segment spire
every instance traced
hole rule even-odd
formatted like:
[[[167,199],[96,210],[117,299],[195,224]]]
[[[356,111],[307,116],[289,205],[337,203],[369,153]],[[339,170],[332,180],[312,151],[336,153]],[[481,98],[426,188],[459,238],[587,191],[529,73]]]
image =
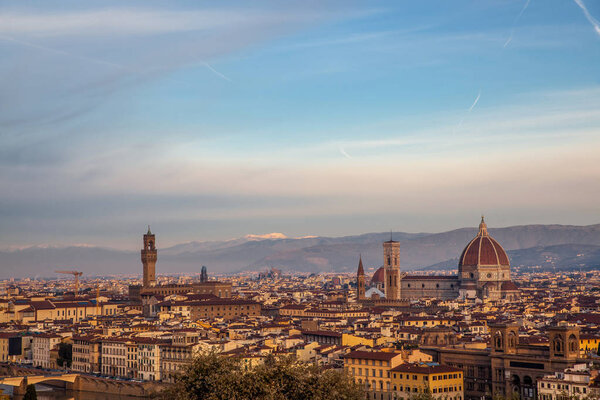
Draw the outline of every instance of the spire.
[[[148,228],[147,235],[151,235],[152,233],[151,232],[150,225],[148,225]]]
[[[487,236],[488,234],[487,230],[487,226],[484,220],[484,215],[481,216],[481,221],[479,225],[479,231],[478,235],[481,236]]]
[[[362,259],[362,255],[359,255],[359,261],[357,275],[359,276],[364,275],[364,271]]]
[[[394,231],[390,230],[390,242],[393,241],[393,232]]]

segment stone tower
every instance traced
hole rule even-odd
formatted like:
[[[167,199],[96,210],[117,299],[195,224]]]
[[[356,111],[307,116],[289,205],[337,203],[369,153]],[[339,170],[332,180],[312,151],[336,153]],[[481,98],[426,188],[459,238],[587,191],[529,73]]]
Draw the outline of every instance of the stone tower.
[[[208,281],[207,268],[206,266],[202,266],[201,270],[200,281],[201,282],[203,283]]]
[[[143,248],[141,251],[141,261],[143,265],[143,287],[155,286],[156,280],[155,267],[157,259],[157,252],[155,239],[155,235],[151,233],[150,226],[148,226],[148,231],[143,237]]]
[[[358,301],[366,299],[365,298],[365,277],[363,265],[362,261],[362,257],[360,257],[359,260],[357,275],[357,299]]]
[[[519,342],[519,325],[511,322],[509,323],[491,324],[487,325],[490,332],[492,354],[517,354],[517,346]]]
[[[580,338],[580,327],[572,326],[562,325],[564,326],[553,326],[548,329],[548,333],[550,349],[550,355],[552,359],[575,360],[579,357],[580,348],[579,344]]]
[[[400,243],[396,241],[393,241],[391,237],[390,240],[383,243],[384,259],[385,283],[384,290],[385,288],[385,296],[387,300],[400,300],[400,266],[399,261]]]

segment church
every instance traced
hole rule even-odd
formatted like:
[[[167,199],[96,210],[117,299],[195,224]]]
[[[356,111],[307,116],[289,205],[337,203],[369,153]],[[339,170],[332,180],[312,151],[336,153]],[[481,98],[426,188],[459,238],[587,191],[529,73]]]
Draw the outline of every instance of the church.
[[[357,298],[358,302],[387,301],[406,301],[427,298],[470,300],[478,299],[485,300],[502,300],[511,301],[519,298],[519,288],[511,281],[510,270],[510,263],[507,253],[498,242],[489,235],[485,221],[482,217],[478,233],[466,246],[460,256],[458,266],[458,275],[446,275],[430,276],[401,274],[400,269],[400,242],[390,240],[383,243],[383,251],[384,265],[375,272],[367,288],[362,259],[360,259],[357,274]]]

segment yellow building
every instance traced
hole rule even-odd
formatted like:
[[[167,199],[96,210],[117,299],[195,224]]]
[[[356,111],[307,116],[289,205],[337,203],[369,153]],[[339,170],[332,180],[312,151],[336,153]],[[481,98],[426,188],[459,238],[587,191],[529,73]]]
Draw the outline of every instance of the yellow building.
[[[385,397],[377,396],[377,398],[390,398],[391,386],[391,370],[403,362],[401,353],[377,351],[353,351],[344,356],[344,367],[349,375],[353,377],[355,382],[365,387],[368,392],[382,395]]]
[[[420,393],[429,393],[435,398],[453,400],[462,400],[464,396],[463,383],[463,373],[461,369],[444,365],[437,365],[405,363],[397,366],[391,370],[391,380],[392,390],[397,399],[406,400]]]
[[[586,353],[589,351],[593,352],[597,352],[599,348],[600,342],[600,336],[592,334],[580,334],[580,349],[582,353]]]

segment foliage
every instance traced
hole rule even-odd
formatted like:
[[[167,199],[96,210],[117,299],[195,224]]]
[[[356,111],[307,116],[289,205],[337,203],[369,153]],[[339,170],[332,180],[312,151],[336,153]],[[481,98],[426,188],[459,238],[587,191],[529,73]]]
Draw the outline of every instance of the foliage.
[[[316,366],[298,362],[290,357],[277,358],[269,355],[262,364],[247,370],[240,359],[221,356],[214,352],[199,355],[183,373],[177,377],[176,383],[159,395],[161,399],[170,400],[302,400],[308,399],[321,400],[355,400],[364,399],[365,394],[345,372],[334,370],[323,370]]]
[[[23,400],[37,400],[37,394],[36,390],[35,385],[31,384],[29,384],[26,389],[26,392],[23,398]]]
[[[72,362],[72,344],[66,343],[60,343],[59,345],[57,363],[59,366],[64,367],[62,366],[70,367]]]
[[[428,391],[424,392],[421,392],[417,394],[410,395],[409,400],[433,400],[435,399],[433,395]]]

